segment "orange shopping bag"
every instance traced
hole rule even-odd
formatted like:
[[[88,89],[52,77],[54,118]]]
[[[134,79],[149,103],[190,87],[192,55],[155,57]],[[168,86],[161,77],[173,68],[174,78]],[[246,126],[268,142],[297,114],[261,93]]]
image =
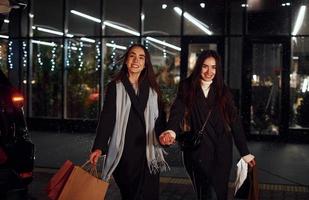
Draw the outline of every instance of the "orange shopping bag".
[[[49,182],[47,188],[46,188],[48,196],[51,200],[57,200],[62,190],[72,171],[74,167],[73,163],[71,161],[67,160],[62,166],[53,176]]]
[[[102,180],[98,178],[97,173],[96,167],[94,166],[90,167],[90,170],[86,170],[84,166],[89,163],[89,161],[82,166],[83,167],[75,166],[60,195],[58,200],[103,200],[106,194],[106,193],[109,183]]]

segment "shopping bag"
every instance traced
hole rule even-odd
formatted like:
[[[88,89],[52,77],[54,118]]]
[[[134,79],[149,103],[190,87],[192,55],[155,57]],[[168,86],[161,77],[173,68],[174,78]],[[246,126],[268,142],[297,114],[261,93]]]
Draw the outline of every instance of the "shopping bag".
[[[72,171],[74,167],[74,165],[71,161],[67,160],[61,167],[53,176],[50,180],[46,189],[48,196],[51,200],[57,200],[62,190]]]
[[[236,198],[234,199],[243,199],[254,200],[258,200],[259,198],[258,178],[257,175],[257,169],[256,165],[253,167],[249,167],[247,177],[244,182],[241,186],[237,191],[234,197]]]
[[[91,168],[91,170],[87,170],[84,168],[85,164],[83,167],[75,166],[60,195],[58,200],[103,200],[105,196],[109,183],[102,180],[98,178],[97,174],[96,169],[93,165]]]

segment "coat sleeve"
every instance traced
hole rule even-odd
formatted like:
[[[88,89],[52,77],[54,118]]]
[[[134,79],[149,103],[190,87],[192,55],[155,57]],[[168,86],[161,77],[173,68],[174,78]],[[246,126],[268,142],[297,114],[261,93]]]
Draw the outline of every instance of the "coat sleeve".
[[[229,106],[229,110],[231,118],[233,119],[230,125],[231,126],[231,130],[235,144],[239,152],[242,157],[248,154],[249,154],[249,152],[245,135],[241,119],[237,109],[233,102]]]
[[[167,130],[172,130],[178,135],[181,130],[181,123],[182,123],[185,111],[185,105],[183,95],[184,97],[183,93],[185,92],[185,88],[183,83],[181,82],[179,85],[177,95],[175,100],[171,107],[170,112],[169,119],[167,125]],[[177,139],[177,136],[176,137]]]
[[[96,131],[96,136],[93,144],[92,151],[99,149],[102,151],[102,154],[106,154],[108,149],[108,142],[113,133],[116,117],[116,87],[115,83],[109,83],[106,91],[105,98],[102,111],[101,111],[98,124]]]

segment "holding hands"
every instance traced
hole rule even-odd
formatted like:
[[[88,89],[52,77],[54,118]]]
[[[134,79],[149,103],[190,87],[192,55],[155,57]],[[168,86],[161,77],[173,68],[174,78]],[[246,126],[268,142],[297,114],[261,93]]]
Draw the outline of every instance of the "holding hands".
[[[175,132],[171,130],[166,130],[168,131],[164,131],[159,137],[159,140],[161,145],[171,145],[175,143],[176,142],[175,140],[176,136]]]

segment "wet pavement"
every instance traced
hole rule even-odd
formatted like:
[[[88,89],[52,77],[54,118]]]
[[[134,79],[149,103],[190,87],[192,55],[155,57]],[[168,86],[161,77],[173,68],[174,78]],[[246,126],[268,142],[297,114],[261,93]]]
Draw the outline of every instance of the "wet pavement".
[[[248,144],[251,151],[256,157],[259,169],[258,173],[260,192],[260,199],[288,200],[292,199],[303,200],[309,200],[309,157],[307,156],[309,152],[309,145],[303,144],[293,144],[266,142],[256,142],[250,141]],[[59,133],[37,132],[32,132],[32,139],[36,146],[36,157],[34,175],[34,180],[29,188],[29,192],[32,199],[44,200],[48,200],[45,190],[48,181],[51,177],[64,162],[66,160],[70,160],[77,165],[81,165],[87,160],[91,147],[94,136],[94,133]],[[187,177],[186,173],[182,166],[181,153],[177,146],[166,149],[168,153],[166,158],[171,167],[171,171],[162,174],[160,181],[160,200],[174,200],[181,199],[188,200],[195,199],[195,197],[190,181]],[[121,200],[119,191],[115,183],[112,180],[105,200]],[[233,167],[230,179],[229,194],[229,199],[233,199],[233,183],[236,169]],[[239,156],[236,150],[234,150],[234,161],[235,165]]]

